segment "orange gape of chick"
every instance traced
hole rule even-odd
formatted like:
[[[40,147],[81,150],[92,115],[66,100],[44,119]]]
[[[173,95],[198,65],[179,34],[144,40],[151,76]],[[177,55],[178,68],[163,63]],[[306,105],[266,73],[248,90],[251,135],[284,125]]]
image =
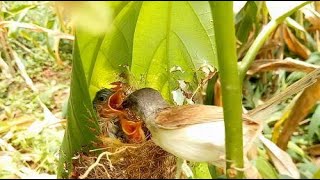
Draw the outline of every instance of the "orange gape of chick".
[[[127,137],[129,142],[132,143],[139,143],[143,142],[146,138],[145,134],[142,127],[143,127],[142,121],[133,113],[131,112],[127,109],[123,109],[122,104],[126,96],[123,87],[123,83],[121,82],[113,82],[115,83],[111,83],[111,85],[115,85],[115,87],[110,89],[114,92],[105,103],[101,104],[103,106],[102,107],[99,112],[98,112],[101,117],[106,118],[114,117],[118,117],[122,130]]]

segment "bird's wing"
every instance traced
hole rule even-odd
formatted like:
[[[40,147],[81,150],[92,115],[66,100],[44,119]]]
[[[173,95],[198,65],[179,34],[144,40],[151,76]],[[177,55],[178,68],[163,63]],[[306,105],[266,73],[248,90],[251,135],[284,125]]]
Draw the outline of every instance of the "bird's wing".
[[[188,125],[195,124],[210,122],[217,121],[223,121],[223,107],[196,104],[198,105],[186,105],[166,108],[161,110],[157,115],[156,119],[155,120],[155,125],[161,128],[168,129],[174,129]],[[256,121],[252,120],[251,120],[249,116],[245,115],[243,115],[243,119],[246,120],[250,120],[254,122]]]

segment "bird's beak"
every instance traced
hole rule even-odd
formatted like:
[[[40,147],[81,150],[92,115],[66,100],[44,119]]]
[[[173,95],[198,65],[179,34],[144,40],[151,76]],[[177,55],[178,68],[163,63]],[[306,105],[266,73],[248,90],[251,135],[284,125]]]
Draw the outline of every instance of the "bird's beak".
[[[144,131],[142,129],[142,123],[141,121],[137,122],[131,121],[125,119],[121,119],[120,121],[122,128],[123,132],[129,137],[129,139],[135,143],[139,143],[144,141],[146,137],[145,136]]]
[[[99,115],[104,118],[108,118],[113,117],[118,115],[120,116],[124,116],[125,114],[125,112],[118,110],[122,103],[125,97],[125,95],[123,91],[122,90],[118,90],[118,91],[111,95],[106,103],[102,104],[100,108],[98,108],[99,110]]]
[[[107,101],[100,105],[99,106],[98,111],[100,116],[104,118],[118,117],[123,131],[126,135],[128,138],[130,142],[137,143],[143,142],[146,139],[145,134],[142,128],[142,121],[138,121],[138,122],[128,120],[130,115],[129,115],[127,111],[123,110],[122,104],[126,96],[124,91],[123,88],[123,83],[119,82],[115,82],[110,84],[117,86],[111,89],[116,93],[112,94]]]
[[[112,94],[108,100],[108,105],[110,109],[117,110],[121,105],[125,97],[125,95],[123,91],[121,90],[116,91],[114,94]]]

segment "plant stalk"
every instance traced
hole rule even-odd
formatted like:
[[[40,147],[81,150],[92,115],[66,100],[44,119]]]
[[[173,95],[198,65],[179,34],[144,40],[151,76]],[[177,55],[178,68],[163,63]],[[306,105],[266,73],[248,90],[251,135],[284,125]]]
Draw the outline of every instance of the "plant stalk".
[[[244,161],[243,158],[243,141],[242,118],[242,110],[241,87],[239,76],[237,63],[236,44],[235,29],[234,25],[233,2],[217,2],[209,1],[213,19],[217,50],[222,93],[222,98],[224,115],[225,129],[225,139],[227,176],[229,178],[243,178],[243,172],[235,170],[235,167],[239,168],[243,168]]]
[[[265,42],[266,40],[269,36],[276,28],[278,25],[278,24],[275,20],[271,20],[262,30],[257,37],[249,49],[247,53],[243,59],[239,67],[239,75],[241,80],[243,80],[245,76],[247,71],[258,53],[258,52]]]

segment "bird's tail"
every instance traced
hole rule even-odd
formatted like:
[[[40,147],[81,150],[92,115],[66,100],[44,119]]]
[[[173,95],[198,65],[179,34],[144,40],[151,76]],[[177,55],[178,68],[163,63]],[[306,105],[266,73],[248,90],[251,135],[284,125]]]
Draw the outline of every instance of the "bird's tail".
[[[259,119],[263,120],[264,119],[277,110],[276,106],[286,100],[290,98],[291,96],[303,91],[306,88],[310,86],[316,82],[320,76],[320,68],[318,68],[309,73],[304,77],[294,83],[287,88],[282,92],[281,92],[270,99],[263,104],[248,112],[247,114],[251,117],[255,119]]]

